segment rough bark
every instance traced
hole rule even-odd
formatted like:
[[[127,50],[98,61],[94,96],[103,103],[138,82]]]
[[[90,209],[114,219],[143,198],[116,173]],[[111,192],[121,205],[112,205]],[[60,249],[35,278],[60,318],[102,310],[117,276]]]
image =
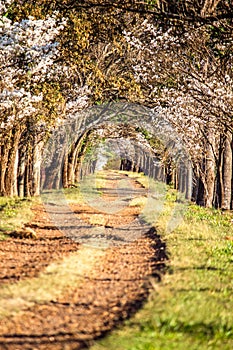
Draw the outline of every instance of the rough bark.
[[[4,141],[1,146],[1,150],[0,167],[0,195],[2,196],[6,195],[5,177],[6,175],[8,161],[10,149],[11,147],[11,131],[10,133],[6,139]]]
[[[19,156],[19,152],[17,148],[15,159],[13,174],[13,196],[18,196],[18,172]]]
[[[213,205],[214,192],[215,178],[215,164],[214,149],[215,141],[214,136],[213,134],[209,134],[208,141],[206,147],[205,169],[205,180],[204,184],[205,190],[205,206],[208,207],[212,207]]]
[[[14,184],[15,179],[14,174],[15,176],[15,165],[18,149],[21,132],[20,129],[13,129],[12,136],[10,142],[10,148],[8,154],[8,159],[7,166],[5,174],[5,191],[4,195],[9,196],[14,196],[14,192],[15,182]]]
[[[37,139],[35,139],[33,153],[32,175],[32,195],[35,196],[39,196],[40,194],[40,187],[41,169],[42,154],[42,150],[44,143],[45,142],[38,142]]]
[[[222,209],[229,210],[231,209],[232,193],[232,135],[229,131],[226,136],[226,139],[224,143],[223,160],[222,177],[223,191],[221,207]]]
[[[62,175],[62,183],[64,188],[68,188],[68,155],[65,155],[63,164]]]
[[[19,152],[19,156],[18,173],[18,193],[19,197],[24,197],[25,193],[24,191],[25,179],[26,161],[26,145],[24,145],[24,146],[20,148]]]
[[[217,6],[221,0],[205,0],[204,3],[203,7],[201,11],[201,16],[203,16],[204,17],[214,13]]]

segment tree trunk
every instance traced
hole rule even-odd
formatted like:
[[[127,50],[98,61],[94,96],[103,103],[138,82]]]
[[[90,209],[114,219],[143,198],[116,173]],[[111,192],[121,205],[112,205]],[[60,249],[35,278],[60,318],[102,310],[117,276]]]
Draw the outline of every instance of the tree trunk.
[[[64,158],[63,166],[62,171],[62,183],[64,188],[68,188],[68,155],[65,155]]]
[[[188,162],[186,170],[186,187],[185,198],[189,200],[191,200],[192,196],[193,181],[193,177],[192,166],[191,162]]]
[[[224,198],[223,181],[223,159],[224,145],[226,137],[225,133],[224,135],[220,135],[219,139],[218,152],[218,157],[216,163],[216,171],[215,190],[215,196],[214,203],[216,208],[221,208],[223,199]]]
[[[197,192],[196,203],[201,206],[205,206],[205,188],[201,177],[199,177],[198,180],[197,187],[198,185]]]
[[[24,197],[25,193],[24,191],[25,187],[25,178],[26,160],[26,148],[24,145],[24,147],[20,149],[19,153],[19,157],[18,174],[18,193],[19,197]]]
[[[17,149],[15,160],[14,166],[13,177],[13,196],[18,196],[18,172],[19,156],[19,150]]]
[[[15,182],[14,174],[15,176],[15,165],[18,149],[21,132],[20,129],[13,129],[10,145],[10,149],[8,154],[8,158],[7,167],[5,174],[5,195],[8,196],[14,196],[14,189],[15,185],[14,180]]]
[[[32,195],[35,196],[39,196],[40,194],[40,186],[41,168],[42,154],[42,150],[44,143],[45,142],[38,142],[35,138],[33,153],[32,175]]]
[[[223,191],[221,204],[221,208],[226,210],[230,210],[231,208],[232,194],[232,134],[228,131],[226,139],[224,143],[223,159],[222,172],[222,179]]]
[[[5,195],[5,176],[7,168],[8,156],[10,148],[10,141],[9,143],[8,140],[1,146],[1,150],[0,167],[0,195],[3,196]]]
[[[77,147],[74,146],[76,145],[72,145],[71,150],[69,153],[67,161],[68,161],[67,166],[67,185],[70,185],[74,183],[75,181],[74,169],[75,167],[75,160],[77,151]]]
[[[31,195],[31,186],[32,188],[31,183],[31,158],[29,155],[28,157],[25,169],[25,176],[24,189],[25,197],[30,197]]]
[[[214,155],[213,148],[215,144],[214,139],[214,135],[209,133],[209,137],[208,142],[206,148],[205,170],[205,180],[204,184],[205,188],[205,206],[208,207],[212,207],[213,205],[214,192],[215,178],[215,160]]]

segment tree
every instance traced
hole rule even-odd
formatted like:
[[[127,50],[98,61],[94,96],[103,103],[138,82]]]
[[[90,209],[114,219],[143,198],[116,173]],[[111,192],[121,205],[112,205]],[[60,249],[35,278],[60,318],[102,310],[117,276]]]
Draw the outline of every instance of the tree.
[[[31,174],[36,176],[31,180],[35,183],[38,176],[38,157],[36,153],[39,149],[38,143],[42,142],[47,128],[53,124],[54,120],[51,111],[55,108],[60,110],[54,105],[62,101],[61,96],[55,91],[56,87],[55,82],[47,82],[49,77],[52,80],[57,75],[58,70],[52,68],[54,59],[58,57],[57,43],[53,41],[55,37],[63,27],[64,23],[58,24],[55,17],[51,17],[44,20],[34,20],[33,18],[14,23],[9,19],[3,16],[0,25],[1,34],[0,45],[1,50],[0,61],[1,76],[0,81],[1,92],[0,93],[0,130],[1,140],[0,145],[1,149],[0,156],[1,172],[0,170],[1,182],[0,193],[8,195],[17,195],[19,189],[16,183],[16,172],[12,170],[17,168],[20,164],[20,195],[38,193],[38,188],[31,191],[27,190],[23,179],[27,177],[27,173],[29,164],[34,157],[36,168],[32,168]],[[51,89],[53,92],[51,97]]]
[[[214,202],[214,187],[218,193],[222,190],[222,170],[223,164],[220,160],[224,149],[221,145],[221,140],[225,139],[226,134],[231,138],[233,125],[232,116],[232,72],[231,39],[233,27],[230,21],[216,21],[213,25],[197,26],[183,25],[182,30],[172,27],[168,29],[160,28],[150,20],[145,20],[129,32],[125,32],[125,37],[131,47],[132,66],[136,80],[142,85],[144,94],[146,98],[145,103],[164,114],[168,120],[172,123],[180,135],[191,155],[197,178],[197,182],[204,191],[202,196],[196,194],[199,202],[208,206],[212,206]],[[223,207],[222,198],[217,205]],[[230,151],[229,156],[229,165],[231,162]],[[216,177],[216,173],[221,175]],[[228,193],[230,188],[228,184]]]
[[[2,38],[0,44],[2,49],[0,58],[2,74],[6,79],[0,81],[1,112],[0,116],[1,150],[1,173],[1,194],[33,194],[38,193],[38,186],[32,185],[37,182],[39,168],[40,150],[51,130],[62,123],[65,118],[74,118],[79,111],[91,105],[120,100],[139,103],[149,107],[161,115],[174,126],[192,159],[194,166],[196,188],[194,197],[200,204],[207,205],[225,206],[229,208],[231,188],[230,182],[232,145],[232,52],[232,2],[212,0],[194,1],[143,1],[127,0],[123,4],[105,0],[90,0],[75,2],[71,0],[40,0],[35,3],[15,0],[6,2],[10,5],[7,10],[0,2],[3,15],[1,25]],[[17,187],[15,181],[17,168]]]

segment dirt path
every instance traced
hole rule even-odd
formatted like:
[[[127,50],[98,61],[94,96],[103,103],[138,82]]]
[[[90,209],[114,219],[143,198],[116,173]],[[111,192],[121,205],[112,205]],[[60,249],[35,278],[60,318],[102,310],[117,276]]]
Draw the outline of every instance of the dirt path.
[[[35,207],[35,220],[29,224],[36,231],[37,239],[9,239],[0,243],[0,349],[14,350],[39,349],[65,350],[78,349],[90,345],[92,341],[110,330],[120,322],[138,309],[147,298],[150,288],[150,280],[153,277],[158,279],[166,258],[164,245],[156,235],[153,229],[148,229],[136,238],[118,245],[110,244],[107,248],[103,246],[81,244],[66,237],[66,227],[61,232],[51,223],[48,214],[42,206]],[[94,226],[98,229],[104,230],[103,237],[116,237],[114,233],[127,235],[127,230],[131,228],[135,229],[135,221],[140,212],[139,206],[129,206],[129,200],[138,196],[146,195],[145,190],[134,180],[130,180],[131,186],[131,193],[127,193],[127,201],[125,197],[125,191],[117,191],[117,182],[125,179],[124,175],[113,174],[105,180],[105,186],[101,188],[102,196],[107,204],[113,206],[116,199],[120,197],[119,210],[112,213],[106,210],[101,212],[95,205],[90,208],[89,204],[71,205],[72,209],[81,220],[87,224],[86,228],[80,228],[80,237],[86,237],[88,225]]]

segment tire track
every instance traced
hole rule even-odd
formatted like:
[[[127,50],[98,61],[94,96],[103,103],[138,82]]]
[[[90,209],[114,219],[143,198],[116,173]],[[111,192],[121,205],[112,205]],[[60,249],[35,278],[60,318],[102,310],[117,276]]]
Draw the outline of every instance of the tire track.
[[[149,294],[151,286],[151,279],[159,280],[161,274],[164,270],[167,257],[165,247],[153,228],[149,228],[136,239],[121,245],[104,248],[86,246],[77,244],[78,250],[52,263],[48,267],[43,267],[41,272],[31,279],[23,279],[16,283],[5,283],[0,290],[0,349],[5,350],[45,350],[68,350],[79,349],[89,346],[93,340],[103,335],[139,309]],[[37,232],[39,239],[52,239],[56,243],[56,237],[62,240],[62,234],[53,229],[50,222],[45,225],[38,221],[31,224]],[[132,206],[131,211],[127,208],[128,222],[135,220],[135,211],[139,209]],[[119,228],[120,219],[115,214],[115,221]],[[111,231],[114,230],[114,216],[113,214]],[[86,215],[84,206],[81,215]],[[72,249],[74,242],[70,241]],[[111,186],[115,187],[112,179]],[[17,252],[14,257],[17,261]],[[124,223],[124,216],[121,217]]]

